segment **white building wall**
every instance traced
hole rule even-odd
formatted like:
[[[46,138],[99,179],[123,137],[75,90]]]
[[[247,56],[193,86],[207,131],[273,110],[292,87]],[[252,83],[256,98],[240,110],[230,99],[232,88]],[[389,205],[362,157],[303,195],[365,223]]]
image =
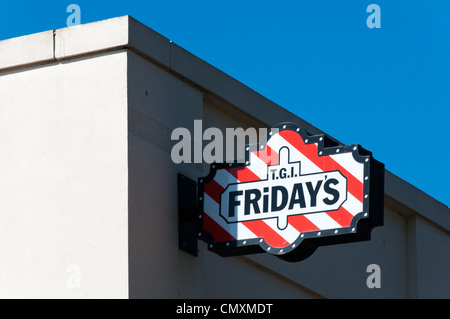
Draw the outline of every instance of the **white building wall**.
[[[126,84],[127,54],[124,50],[112,53],[8,71],[0,74],[0,298],[55,298],[128,297],[128,265],[127,261],[128,243],[127,214],[128,206],[127,139],[127,88]]]

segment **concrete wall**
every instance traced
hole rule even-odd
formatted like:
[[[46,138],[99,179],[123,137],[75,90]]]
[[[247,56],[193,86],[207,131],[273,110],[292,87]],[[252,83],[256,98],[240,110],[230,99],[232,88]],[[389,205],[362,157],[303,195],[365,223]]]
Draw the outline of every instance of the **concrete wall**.
[[[128,234],[127,221],[128,199],[127,146],[127,88],[126,84],[127,54],[124,50],[113,53],[2,72],[0,78],[0,298],[88,298],[99,297],[128,298]]]
[[[448,296],[448,274],[445,269],[449,264],[448,235],[430,222],[396,205],[393,200],[386,196],[385,226],[373,229],[372,241],[333,246],[321,247],[308,259],[299,263],[287,263],[269,255],[222,258],[208,251],[202,242],[198,258],[177,250],[177,237],[176,174],[180,172],[193,179],[206,175],[209,169],[208,165],[192,164],[173,165],[170,158],[170,132],[177,127],[188,127],[192,133],[194,119],[203,119],[204,130],[208,127],[268,127],[265,123],[201,89],[182,80],[134,53],[129,53],[129,112],[134,115],[129,119],[130,133],[129,139],[130,199],[130,297],[162,297],[229,298],[252,297],[281,298],[396,298]],[[378,264],[381,269],[381,289],[369,289],[365,283],[369,274],[366,270],[369,264]],[[424,262],[423,269],[415,269],[415,264]],[[428,248],[432,240],[436,240],[436,247]]]
[[[194,179],[206,175],[210,168],[204,164],[174,164],[171,160],[171,131],[178,127],[186,127],[193,133],[193,119],[203,119],[203,127],[268,127],[283,121],[293,121],[317,134],[320,130],[265,98],[129,17],[122,17],[0,42],[0,89],[0,243],[0,297],[123,298],[409,298],[450,298],[450,243],[449,238],[450,220],[447,207],[386,171],[385,226],[373,229],[371,241],[321,247],[309,258],[299,263],[288,263],[266,254],[223,258],[207,250],[205,244],[200,241],[199,256],[194,257],[178,249],[177,190],[177,172]],[[368,289],[366,267],[377,263],[381,269],[381,288]],[[16,56],[17,47],[45,50],[37,55]]]

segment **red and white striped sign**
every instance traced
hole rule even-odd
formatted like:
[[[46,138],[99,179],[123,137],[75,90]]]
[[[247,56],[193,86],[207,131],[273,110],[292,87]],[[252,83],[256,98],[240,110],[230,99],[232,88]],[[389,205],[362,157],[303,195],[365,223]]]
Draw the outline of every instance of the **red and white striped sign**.
[[[324,238],[335,238],[340,235],[357,234],[359,219],[370,219],[369,202],[371,177],[375,171],[370,174],[370,163],[374,161],[368,151],[361,155],[359,145],[325,147],[327,137],[323,135],[311,135],[301,128],[289,122],[272,128],[268,133],[267,144],[246,145],[246,164],[212,164],[210,173],[207,177],[199,179],[199,206],[202,210],[202,231],[199,235],[209,242],[209,249],[217,249],[225,255],[235,252],[247,253],[253,250],[249,247],[257,247],[262,250],[275,255],[284,255],[296,249],[304,240],[322,238],[322,244],[326,244]]]

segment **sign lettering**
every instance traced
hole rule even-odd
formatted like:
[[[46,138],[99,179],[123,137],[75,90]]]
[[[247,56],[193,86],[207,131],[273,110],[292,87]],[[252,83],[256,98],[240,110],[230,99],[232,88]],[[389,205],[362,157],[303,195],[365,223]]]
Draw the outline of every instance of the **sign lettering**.
[[[358,145],[341,145],[324,134],[314,135],[292,123],[282,123],[269,130],[264,144],[252,144],[246,146],[245,163],[212,163],[210,173],[198,181],[198,203],[201,222],[199,237],[209,243],[208,248],[223,256],[227,256],[260,252],[267,252],[289,261],[298,261],[308,257],[318,246],[370,239],[371,228],[383,225],[384,171],[384,165],[373,158],[371,153]]]

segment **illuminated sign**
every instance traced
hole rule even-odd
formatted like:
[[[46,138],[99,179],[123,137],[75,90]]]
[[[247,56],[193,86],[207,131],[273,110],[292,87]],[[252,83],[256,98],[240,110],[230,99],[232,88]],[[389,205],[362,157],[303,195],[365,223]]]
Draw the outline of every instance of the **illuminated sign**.
[[[229,256],[262,252],[270,253],[288,261],[302,260],[312,254],[318,246],[364,240],[369,240],[372,227],[383,225],[384,169],[384,165],[374,159],[370,153],[358,145],[340,145],[325,135],[313,135],[292,123],[282,123],[268,131],[266,143],[246,145],[245,163],[213,163],[207,176],[199,179],[197,185],[195,211],[195,236],[207,242],[209,249],[223,256]]]

